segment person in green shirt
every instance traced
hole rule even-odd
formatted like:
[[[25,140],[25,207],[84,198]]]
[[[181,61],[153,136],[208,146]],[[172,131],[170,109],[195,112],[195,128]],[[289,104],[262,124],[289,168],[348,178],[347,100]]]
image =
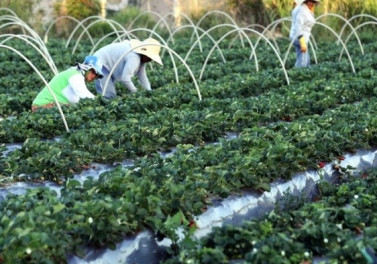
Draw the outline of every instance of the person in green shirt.
[[[58,74],[49,82],[49,88],[46,85],[38,94],[32,103],[32,112],[39,108],[49,108],[55,106],[56,102],[51,92],[52,91],[54,94],[56,99],[60,105],[71,104],[77,104],[81,98],[89,98],[93,99],[95,97],[88,89],[85,82],[90,82],[103,77],[102,69],[102,65],[96,56],[87,56],[83,63],[76,63],[76,65]]]

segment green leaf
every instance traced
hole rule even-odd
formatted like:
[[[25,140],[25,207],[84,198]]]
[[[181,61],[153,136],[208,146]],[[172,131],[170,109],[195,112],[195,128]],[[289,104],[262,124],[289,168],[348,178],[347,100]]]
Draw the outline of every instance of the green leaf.
[[[59,213],[61,211],[65,208],[65,205],[61,203],[59,203],[53,206],[53,214]]]
[[[72,179],[68,179],[66,185],[67,188],[74,188],[82,185],[81,184],[78,180],[76,180]]]

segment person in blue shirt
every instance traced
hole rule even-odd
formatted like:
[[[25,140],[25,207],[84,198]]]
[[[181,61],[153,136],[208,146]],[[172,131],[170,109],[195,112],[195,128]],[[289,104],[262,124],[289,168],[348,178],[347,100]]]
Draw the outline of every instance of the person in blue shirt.
[[[321,2],[318,0],[305,0],[298,8],[295,12],[293,19],[292,17],[293,23],[292,28],[290,34],[291,39],[293,40],[293,45],[295,46],[296,54],[296,60],[295,67],[310,67],[310,58],[309,54],[308,45],[311,34],[311,30],[315,23],[314,10],[315,5],[319,4]]]

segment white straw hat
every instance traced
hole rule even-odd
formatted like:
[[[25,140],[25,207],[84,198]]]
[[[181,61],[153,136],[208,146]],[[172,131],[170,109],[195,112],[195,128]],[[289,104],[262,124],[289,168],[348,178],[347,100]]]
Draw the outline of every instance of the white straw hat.
[[[147,40],[141,41],[136,39],[132,39],[130,40],[131,46],[134,52],[144,55],[148,57],[161,65],[163,65],[162,61],[159,55],[160,50],[161,46],[160,42],[152,38],[148,38]]]
[[[296,5],[300,5],[305,1],[303,0],[295,0],[294,3],[295,1]]]

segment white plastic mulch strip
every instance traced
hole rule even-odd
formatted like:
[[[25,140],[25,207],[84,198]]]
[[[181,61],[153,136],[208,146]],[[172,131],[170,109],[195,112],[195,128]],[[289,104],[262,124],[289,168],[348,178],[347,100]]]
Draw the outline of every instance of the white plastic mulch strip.
[[[237,225],[246,220],[254,219],[274,209],[277,202],[284,196],[288,194],[297,195],[314,193],[316,189],[316,183],[322,178],[330,182],[338,172],[334,168],[334,163],[328,163],[323,168],[316,171],[310,171],[297,174],[290,180],[285,182],[279,181],[272,183],[270,191],[259,194],[245,192],[241,195],[230,197],[219,202],[201,215],[197,216],[195,220],[199,229],[193,235],[198,239],[208,234],[215,227],[227,224]],[[117,244],[115,250],[99,249],[101,250],[88,249],[88,253],[83,260],[73,255],[69,260],[69,264],[122,263],[158,263],[163,257],[165,253],[164,247],[170,246],[171,242],[167,238],[157,244],[153,235],[148,231],[144,231],[134,237],[128,238]],[[349,154],[345,155],[343,160],[337,162],[342,168],[346,168],[358,171],[363,171],[372,167],[377,167],[377,151],[367,151],[361,150],[353,154]],[[49,182],[45,182],[40,184],[18,182],[4,187],[0,187],[0,201],[5,198],[7,194],[11,193],[16,194],[21,194],[25,193],[27,189],[44,186],[54,189],[59,195],[61,187]],[[74,176],[74,179],[82,182],[89,177],[98,178],[100,174],[109,170],[115,166],[95,163],[87,170]],[[22,146],[17,144],[7,145],[7,153]],[[119,165],[125,167],[133,166],[133,161],[125,161]],[[167,157],[174,154],[175,149],[168,153],[159,153],[163,157]],[[230,134],[229,138],[234,137]],[[141,259],[146,262],[140,262]]]
[[[316,171],[306,172],[298,174],[288,181],[283,183],[277,182],[271,184],[271,190],[260,195],[248,194],[237,197],[230,197],[222,201],[221,204],[210,208],[204,213],[196,218],[196,222],[199,227],[195,234],[195,238],[200,238],[206,235],[211,231],[213,227],[220,226],[224,224],[240,224],[243,220],[255,218],[262,214],[274,210],[276,202],[286,194],[299,195],[303,193],[314,192],[316,184],[323,176],[323,180],[331,180],[337,172],[334,168],[334,163],[329,163],[322,169]],[[352,167],[356,172],[365,170],[369,168],[377,166],[376,151],[359,151],[354,154],[347,154],[339,164],[343,168]]]
[[[76,256],[72,256],[68,261],[69,264],[103,264],[126,263],[156,263],[156,260],[164,258],[165,253],[161,251],[155,241],[152,233],[148,231],[145,231],[140,233],[134,237],[128,238],[117,244],[115,250],[99,249],[98,250],[92,249],[87,252],[86,256],[82,259]]]
[[[16,149],[20,149],[22,148],[22,144],[18,143],[14,143],[12,144],[5,144],[5,146],[7,149],[3,152],[3,156],[7,156],[8,154],[9,153],[15,150]]]
[[[0,121],[7,120],[7,119],[10,120],[16,119],[16,116],[9,116],[4,118],[3,116],[0,116]]]
[[[25,194],[28,189],[31,189],[41,187],[46,187],[56,191],[57,194],[60,195],[61,186],[58,185],[52,182],[35,183],[21,182],[17,182],[11,184],[0,187],[0,201],[4,200],[8,194],[20,195]]]
[[[0,121],[7,120],[12,120],[18,118],[15,116],[9,116],[4,118],[3,116],[0,116]]]
[[[83,171],[79,174],[75,174],[74,177],[75,180],[77,180],[82,183],[89,177],[91,177],[95,180],[98,180],[100,174],[101,174],[104,172],[109,171],[112,167],[112,166],[104,164],[97,163],[93,163],[89,165],[91,167],[88,169]]]
[[[0,201],[6,198],[7,194],[13,194],[18,195],[25,194],[27,190],[40,187],[47,187],[56,191],[59,197],[60,195],[60,191],[62,187],[59,185],[49,181],[45,181],[41,183],[21,182],[12,182],[8,183],[6,181],[2,182],[3,186],[0,185]],[[114,168],[116,165],[111,165],[96,163],[92,163],[87,170],[85,170],[78,174],[74,175],[73,179],[77,180],[82,183],[91,176],[94,180],[98,180],[99,175]],[[16,143],[14,144],[7,144],[5,145],[7,149],[3,152],[3,156],[7,155],[14,150],[22,148],[22,143]],[[133,161],[127,160],[117,165],[120,165],[124,167],[129,167],[133,165]],[[60,140],[58,137],[54,141]]]

